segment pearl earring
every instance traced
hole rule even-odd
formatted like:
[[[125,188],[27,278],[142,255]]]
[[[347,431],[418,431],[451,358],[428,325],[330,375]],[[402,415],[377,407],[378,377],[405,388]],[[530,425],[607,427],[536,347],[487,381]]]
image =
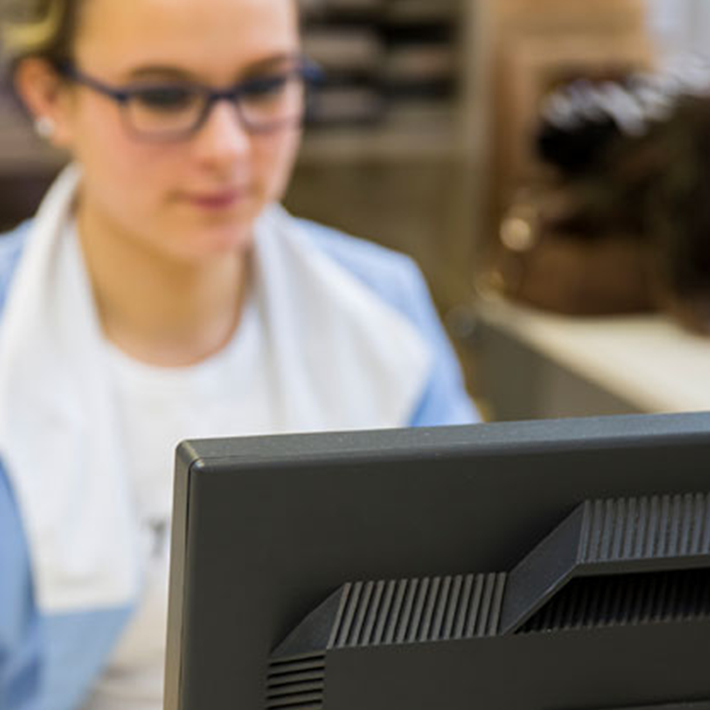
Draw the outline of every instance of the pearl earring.
[[[54,134],[56,127],[55,122],[48,117],[44,116],[35,119],[34,125],[36,133],[42,138],[46,140],[50,139]]]

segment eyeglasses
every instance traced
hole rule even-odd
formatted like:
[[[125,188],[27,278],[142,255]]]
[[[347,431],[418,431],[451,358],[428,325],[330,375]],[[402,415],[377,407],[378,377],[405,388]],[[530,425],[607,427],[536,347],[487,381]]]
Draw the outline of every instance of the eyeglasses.
[[[154,142],[168,142],[184,140],[197,133],[207,120],[215,104],[220,101],[228,101],[234,105],[242,125],[249,133],[268,133],[284,128],[295,127],[303,123],[306,111],[308,87],[322,79],[322,71],[314,64],[302,58],[286,68],[273,69],[224,89],[216,89],[200,83],[180,80],[153,82],[138,82],[120,87],[107,84],[81,71],[70,63],[57,68],[66,79],[87,87],[110,98],[119,104],[127,129],[138,139]]]

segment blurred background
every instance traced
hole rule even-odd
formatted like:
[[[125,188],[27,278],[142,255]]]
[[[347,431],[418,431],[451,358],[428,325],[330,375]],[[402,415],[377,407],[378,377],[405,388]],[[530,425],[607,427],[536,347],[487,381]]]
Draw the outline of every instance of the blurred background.
[[[314,96],[307,137],[286,202],[291,211],[411,254],[421,266],[464,366],[469,387],[487,420],[706,409],[710,401],[710,246],[710,110],[706,105],[710,76],[703,54],[710,51],[710,3],[705,0],[595,0],[583,3],[566,0],[313,0],[305,21],[304,51],[327,71],[327,79]],[[31,215],[63,159],[42,146],[6,90],[0,97],[0,228],[8,228]]]

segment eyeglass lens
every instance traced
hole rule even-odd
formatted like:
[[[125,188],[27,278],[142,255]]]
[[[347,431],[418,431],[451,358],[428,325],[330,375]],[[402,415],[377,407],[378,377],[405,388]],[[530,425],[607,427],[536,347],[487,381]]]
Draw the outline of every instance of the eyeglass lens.
[[[127,118],[133,130],[147,137],[162,138],[187,134],[197,129],[204,120],[206,112],[211,108],[209,93],[201,88],[184,84],[169,85],[134,88],[126,104]],[[305,105],[305,83],[303,77],[295,73],[290,73],[254,79],[246,83],[234,94],[241,118],[247,128],[255,130],[266,130],[298,122],[302,119]]]

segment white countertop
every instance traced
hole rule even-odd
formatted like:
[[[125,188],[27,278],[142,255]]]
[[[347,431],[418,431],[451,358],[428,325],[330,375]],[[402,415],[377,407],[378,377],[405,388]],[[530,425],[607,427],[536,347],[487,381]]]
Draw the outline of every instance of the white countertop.
[[[670,319],[660,314],[608,317],[574,317],[562,316],[513,304],[504,300],[480,300],[476,309],[483,321],[508,334],[571,371],[649,413],[710,411],[710,339],[688,333]]]

